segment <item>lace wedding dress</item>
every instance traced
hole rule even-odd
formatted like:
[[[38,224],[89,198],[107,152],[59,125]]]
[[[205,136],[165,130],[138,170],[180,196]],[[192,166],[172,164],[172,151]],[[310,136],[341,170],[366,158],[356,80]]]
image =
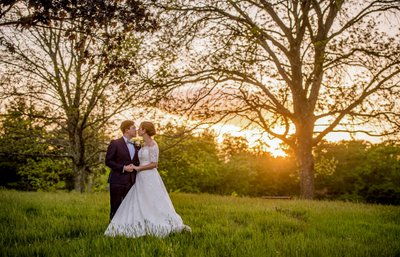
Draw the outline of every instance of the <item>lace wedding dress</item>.
[[[118,209],[105,232],[106,236],[115,236],[138,237],[146,235],[150,235],[159,237],[163,237],[173,232],[180,232],[184,230],[190,231],[190,228],[184,224],[180,216],[176,213],[167,191],[156,168],[149,170],[145,170],[138,172],[135,183],[130,190]],[[152,146],[143,146],[138,154],[141,165],[146,165],[152,162],[158,162],[159,149],[155,141]]]

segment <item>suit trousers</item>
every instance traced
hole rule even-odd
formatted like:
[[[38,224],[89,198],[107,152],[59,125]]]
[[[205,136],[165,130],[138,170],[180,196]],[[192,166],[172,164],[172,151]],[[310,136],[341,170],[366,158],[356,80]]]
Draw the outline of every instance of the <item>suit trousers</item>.
[[[110,220],[112,219],[119,207],[125,197],[129,191],[133,184],[120,184],[110,183],[110,204],[111,208],[110,213]]]

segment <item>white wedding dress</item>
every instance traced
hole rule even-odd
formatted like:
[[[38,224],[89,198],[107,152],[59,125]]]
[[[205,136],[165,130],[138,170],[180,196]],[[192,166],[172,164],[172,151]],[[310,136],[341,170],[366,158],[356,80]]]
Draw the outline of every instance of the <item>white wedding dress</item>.
[[[176,213],[167,191],[161,178],[156,168],[148,170],[144,170],[137,173],[135,184],[131,188],[118,209],[105,232],[106,236],[115,236],[138,237],[146,235],[150,235],[159,237],[163,237],[173,232],[190,231],[190,228],[184,224],[180,216]],[[143,146],[138,154],[141,165],[146,165],[152,162],[158,162],[159,151],[158,146],[154,140],[154,145],[150,146]]]

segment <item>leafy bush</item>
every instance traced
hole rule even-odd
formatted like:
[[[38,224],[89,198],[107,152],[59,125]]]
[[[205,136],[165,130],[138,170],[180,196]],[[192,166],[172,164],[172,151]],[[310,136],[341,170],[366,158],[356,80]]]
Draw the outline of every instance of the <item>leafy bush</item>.
[[[23,166],[19,169],[18,174],[21,178],[21,183],[25,189],[29,190],[40,191],[53,191],[59,189],[65,189],[66,187],[65,182],[66,184],[67,178],[73,176],[72,170],[68,167],[72,166],[68,163],[71,161],[64,159],[53,159],[45,158],[37,161],[32,159],[27,159],[27,164]]]

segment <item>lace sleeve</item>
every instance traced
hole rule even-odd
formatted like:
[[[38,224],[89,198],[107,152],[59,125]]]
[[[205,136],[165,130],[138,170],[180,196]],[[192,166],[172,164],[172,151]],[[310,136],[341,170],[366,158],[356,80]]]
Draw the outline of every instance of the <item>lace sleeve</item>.
[[[158,163],[159,153],[159,149],[157,144],[154,144],[156,145],[150,147],[149,152],[149,156],[150,162],[154,163]]]

